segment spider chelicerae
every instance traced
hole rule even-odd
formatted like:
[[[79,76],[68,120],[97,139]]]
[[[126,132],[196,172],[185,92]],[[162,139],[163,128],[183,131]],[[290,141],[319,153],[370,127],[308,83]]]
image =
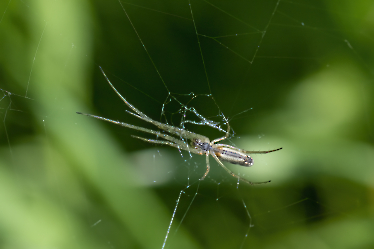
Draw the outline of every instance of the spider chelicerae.
[[[133,112],[126,110],[127,112],[136,117],[150,123],[163,130],[169,133],[169,134],[159,131],[155,131],[150,129],[133,125],[94,115],[78,112],[77,113],[116,124],[122,126],[148,133],[156,135],[157,139],[150,139],[132,135],[132,137],[151,143],[171,146],[179,149],[180,150],[185,150],[191,153],[202,155],[206,155],[206,173],[199,179],[203,181],[210,171],[209,154],[218,162],[218,164],[231,175],[239,180],[247,183],[251,185],[267,183],[271,181],[257,182],[252,182],[245,179],[234,173],[221,162],[224,161],[242,166],[249,167],[253,165],[253,159],[247,154],[265,154],[281,150],[282,148],[266,151],[249,151],[241,149],[225,144],[217,143],[229,138],[230,126],[226,120],[227,130],[224,136],[210,141],[208,137],[180,128],[153,120],[132,105],[117,91],[101,67],[100,68],[101,71],[109,84],[115,92],[122,100]],[[187,142],[189,139],[190,143]]]

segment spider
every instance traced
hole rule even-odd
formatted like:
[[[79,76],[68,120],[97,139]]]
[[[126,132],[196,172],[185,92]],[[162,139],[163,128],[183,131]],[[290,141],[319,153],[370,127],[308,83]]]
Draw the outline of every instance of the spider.
[[[154,125],[160,129],[170,133],[168,134],[146,128],[133,125],[94,115],[78,112],[76,114],[80,114],[109,122],[136,130],[155,135],[164,140],[154,139],[150,139],[132,135],[132,137],[142,140],[146,142],[174,147],[180,150],[185,150],[191,153],[202,155],[206,155],[206,171],[200,180],[204,180],[210,170],[209,155],[211,155],[218,163],[226,171],[231,175],[239,180],[247,183],[251,185],[267,183],[271,181],[259,182],[252,182],[245,179],[234,173],[221,162],[224,161],[242,166],[249,167],[253,165],[253,159],[248,154],[265,154],[281,150],[282,148],[266,151],[249,151],[241,149],[225,144],[219,144],[219,142],[229,138],[230,126],[226,120],[227,130],[224,136],[210,141],[208,137],[180,128],[153,120],[132,105],[117,91],[101,67],[100,70],[111,87],[122,100],[133,112],[125,110],[130,114]],[[190,145],[185,141],[190,140]],[[172,135],[178,136],[176,137],[170,135]]]

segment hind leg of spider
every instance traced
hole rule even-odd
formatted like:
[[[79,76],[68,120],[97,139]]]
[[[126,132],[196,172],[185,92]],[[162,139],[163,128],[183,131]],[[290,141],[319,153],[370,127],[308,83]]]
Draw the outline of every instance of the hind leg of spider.
[[[240,150],[244,153],[251,154],[265,154],[277,151],[282,150],[282,147],[277,149],[265,151],[254,151]]]
[[[211,154],[213,157],[220,165],[221,166],[232,176],[236,178],[241,181],[245,182],[251,185],[255,185],[268,183],[271,181],[269,180],[270,181],[260,182],[252,182],[245,179],[237,175],[230,170],[225,166],[224,165],[214,153],[211,153]]]
[[[240,149],[230,145],[224,144],[215,144],[215,147],[225,148],[229,148],[243,153],[250,154],[265,154],[277,151],[282,150],[282,147],[277,149],[265,151],[251,151]]]

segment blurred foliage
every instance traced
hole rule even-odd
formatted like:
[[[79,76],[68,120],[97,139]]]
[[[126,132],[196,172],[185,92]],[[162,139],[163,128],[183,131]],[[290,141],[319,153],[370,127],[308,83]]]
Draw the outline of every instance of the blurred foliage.
[[[174,217],[165,248],[373,248],[374,210],[374,118],[374,51],[373,47],[374,5],[372,1],[259,1],[211,1],[199,0],[183,1],[126,1],[79,1],[13,0],[0,3],[0,138],[0,248],[157,248],[162,246],[170,221]],[[77,115],[76,111],[91,113],[141,126],[149,126],[125,113],[126,107],[108,86],[100,72],[100,64],[118,90],[134,105],[152,118],[164,121],[160,113],[170,94],[207,117],[218,119],[221,111],[228,118],[236,134],[227,142],[250,150],[262,150],[283,147],[282,151],[267,155],[254,155],[254,168],[230,167],[253,181],[273,180],[270,184],[255,186],[240,185],[211,159],[212,171],[204,182],[197,181],[205,170],[205,157],[184,155],[183,159],[175,149],[146,144],[130,137],[135,131]],[[170,115],[181,107],[175,102],[165,105],[167,121],[178,124],[179,115]],[[212,138],[222,135],[215,130],[187,126]],[[193,99],[189,96],[190,92],[204,95]]]

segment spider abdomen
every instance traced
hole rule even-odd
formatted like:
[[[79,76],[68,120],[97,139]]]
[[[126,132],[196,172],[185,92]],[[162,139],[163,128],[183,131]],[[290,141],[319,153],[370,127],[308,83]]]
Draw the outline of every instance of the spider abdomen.
[[[230,148],[216,147],[218,148],[212,148],[213,153],[221,160],[229,162],[233,164],[237,164],[243,166],[249,167],[253,165],[253,159],[249,156],[239,151],[234,150]]]

